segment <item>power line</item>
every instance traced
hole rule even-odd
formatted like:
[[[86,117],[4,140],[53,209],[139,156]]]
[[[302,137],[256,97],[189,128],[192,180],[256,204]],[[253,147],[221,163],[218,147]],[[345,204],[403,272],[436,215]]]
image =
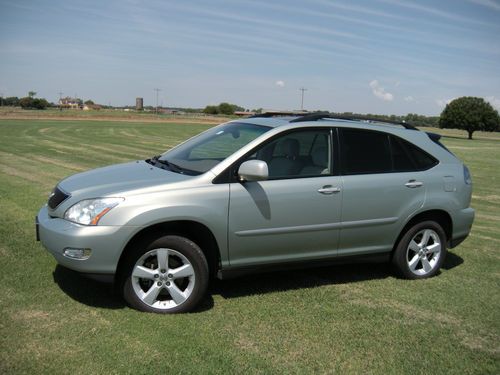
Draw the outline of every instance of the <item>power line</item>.
[[[298,89],[301,91],[301,111],[303,111],[304,97],[304,92],[307,91],[307,88],[302,87]]]

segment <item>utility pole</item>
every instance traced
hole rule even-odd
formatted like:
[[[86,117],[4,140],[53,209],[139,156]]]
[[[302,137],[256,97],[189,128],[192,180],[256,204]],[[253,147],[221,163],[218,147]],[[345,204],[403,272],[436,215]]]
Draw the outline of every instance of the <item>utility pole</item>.
[[[62,111],[62,98],[63,92],[58,92],[59,96],[59,110]]]
[[[156,91],[156,115],[158,115],[158,98],[159,92],[162,90],[158,88],[154,88],[154,91]]]
[[[299,90],[301,91],[301,111],[303,111],[304,96],[304,92],[308,90],[307,89],[303,87],[302,86]]]

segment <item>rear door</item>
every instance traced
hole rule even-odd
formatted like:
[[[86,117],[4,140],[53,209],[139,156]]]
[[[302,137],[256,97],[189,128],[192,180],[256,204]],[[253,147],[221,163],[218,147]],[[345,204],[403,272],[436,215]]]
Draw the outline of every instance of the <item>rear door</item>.
[[[417,164],[409,151],[405,148],[406,142],[395,136],[382,132],[369,130],[341,128],[339,129],[343,193],[342,214],[342,226],[339,245],[339,256],[370,254],[391,250],[402,226],[406,219],[424,205],[425,196],[424,171],[419,170]]]

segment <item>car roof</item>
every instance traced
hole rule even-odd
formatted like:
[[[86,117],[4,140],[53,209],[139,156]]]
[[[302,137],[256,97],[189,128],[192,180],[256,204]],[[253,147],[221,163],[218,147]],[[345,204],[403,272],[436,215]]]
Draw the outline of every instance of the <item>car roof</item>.
[[[350,127],[385,130],[390,129],[397,129],[418,131],[418,129],[409,124],[401,122],[386,121],[381,119],[365,117],[357,118],[353,118],[328,114],[315,113],[304,115],[295,115],[275,116],[264,114],[260,118],[259,115],[236,120],[235,122],[259,125],[275,128],[287,125],[306,126],[331,126]]]
[[[408,141],[434,156],[442,162],[456,162],[458,159],[437,142],[440,137],[438,134],[428,133],[420,130],[408,124],[402,123],[388,122],[378,119],[371,119],[365,118],[361,119],[349,118],[329,114],[325,115],[316,114],[312,117],[301,115],[294,115],[287,114],[278,116],[265,116],[261,117],[255,116],[233,120],[231,123],[238,124],[249,124],[265,126],[273,129],[266,132],[248,144],[224,161],[213,168],[211,172],[217,175],[243,155],[267,140],[284,131],[295,129],[311,127],[329,127],[350,128],[382,131],[391,134],[398,136]]]

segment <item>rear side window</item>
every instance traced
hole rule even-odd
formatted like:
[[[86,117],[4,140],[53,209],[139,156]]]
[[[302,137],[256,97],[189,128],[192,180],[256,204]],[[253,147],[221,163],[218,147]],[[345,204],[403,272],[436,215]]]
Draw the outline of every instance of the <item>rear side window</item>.
[[[363,174],[386,173],[420,171],[428,169],[435,165],[439,162],[430,155],[416,146],[398,137],[381,132],[368,130],[354,129],[339,129],[341,136],[341,170],[343,175]]]
[[[360,174],[383,173],[392,172],[392,164],[389,140],[387,134],[379,132],[354,129],[340,129],[341,137],[341,161],[342,165],[341,170],[344,175]]]

